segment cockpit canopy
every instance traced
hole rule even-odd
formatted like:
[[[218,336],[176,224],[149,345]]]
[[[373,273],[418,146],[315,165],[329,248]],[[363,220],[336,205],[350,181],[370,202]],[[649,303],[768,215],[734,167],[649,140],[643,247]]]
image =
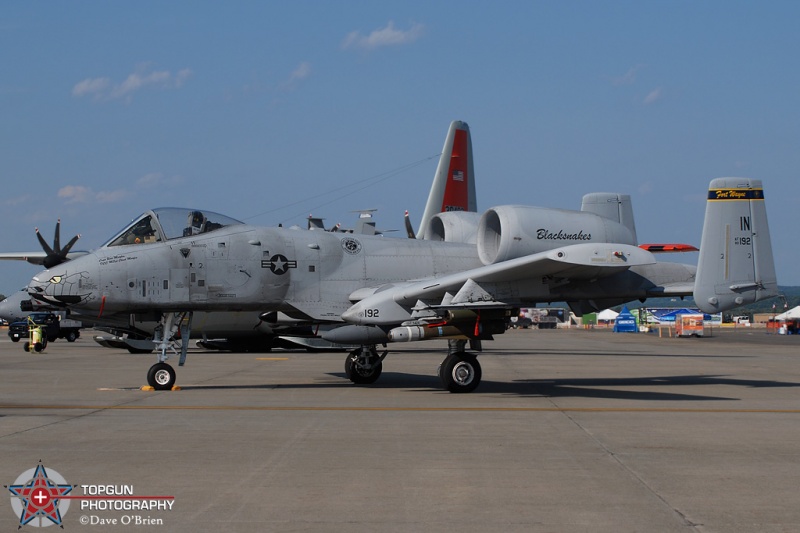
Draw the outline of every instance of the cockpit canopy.
[[[159,208],[143,213],[117,234],[104,245],[109,247],[133,244],[152,243],[210,232],[226,226],[244,224],[242,222],[217,213],[187,208]]]

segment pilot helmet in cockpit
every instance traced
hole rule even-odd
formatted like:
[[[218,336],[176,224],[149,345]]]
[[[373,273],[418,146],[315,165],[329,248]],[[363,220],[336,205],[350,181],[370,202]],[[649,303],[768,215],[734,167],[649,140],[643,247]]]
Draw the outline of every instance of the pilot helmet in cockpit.
[[[190,211],[188,217],[188,225],[185,231],[185,235],[193,235],[198,234],[203,232],[205,228],[206,218],[201,211]]]

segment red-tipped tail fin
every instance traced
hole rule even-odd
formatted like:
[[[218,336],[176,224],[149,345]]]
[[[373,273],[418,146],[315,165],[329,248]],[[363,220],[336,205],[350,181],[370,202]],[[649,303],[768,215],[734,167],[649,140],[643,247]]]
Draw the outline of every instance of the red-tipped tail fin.
[[[450,125],[420,226],[417,232],[417,237],[422,238],[432,217],[438,213],[450,211],[464,211],[477,212],[477,207],[471,137],[468,125],[464,122],[454,120]]]

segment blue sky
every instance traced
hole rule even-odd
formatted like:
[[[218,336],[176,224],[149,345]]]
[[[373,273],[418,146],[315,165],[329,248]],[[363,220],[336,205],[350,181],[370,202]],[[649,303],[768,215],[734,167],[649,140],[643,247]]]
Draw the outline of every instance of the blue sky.
[[[744,176],[763,179],[780,284],[800,286],[800,248],[794,239],[800,192],[795,176],[800,166],[799,2],[453,2],[171,2],[5,2],[0,5],[0,151],[2,251],[36,250],[34,226],[50,239],[56,219],[62,218],[62,241],[81,232],[78,249],[93,249],[142,211],[157,206],[196,206],[262,225],[301,223],[308,213],[348,225],[354,222],[353,209],[376,208],[379,227],[403,229],[402,214],[407,208],[416,222],[421,214],[448,124],[455,119],[469,122],[473,138],[479,209],[510,203],[577,209],[584,192],[609,191],[632,194],[640,242],[699,242],[708,182],[716,176]],[[0,291],[7,294],[26,284],[38,268],[27,263],[1,262]]]

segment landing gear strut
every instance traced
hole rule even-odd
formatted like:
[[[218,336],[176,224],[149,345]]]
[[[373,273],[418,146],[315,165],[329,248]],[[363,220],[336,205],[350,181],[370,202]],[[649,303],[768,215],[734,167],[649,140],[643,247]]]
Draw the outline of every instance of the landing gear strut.
[[[375,382],[380,376],[382,372],[382,362],[388,353],[388,350],[379,355],[376,348],[373,344],[372,346],[363,346],[351,352],[347,357],[345,363],[345,373],[349,380],[355,384],[370,384]]]
[[[167,313],[163,314],[154,336],[156,347],[158,362],[149,369],[147,376],[148,384],[156,390],[171,390],[174,386],[176,379],[176,373],[172,366],[164,362],[173,355],[179,355],[176,346],[180,349],[179,366],[184,366],[186,357],[191,328],[193,312],[184,312],[182,313]]]

